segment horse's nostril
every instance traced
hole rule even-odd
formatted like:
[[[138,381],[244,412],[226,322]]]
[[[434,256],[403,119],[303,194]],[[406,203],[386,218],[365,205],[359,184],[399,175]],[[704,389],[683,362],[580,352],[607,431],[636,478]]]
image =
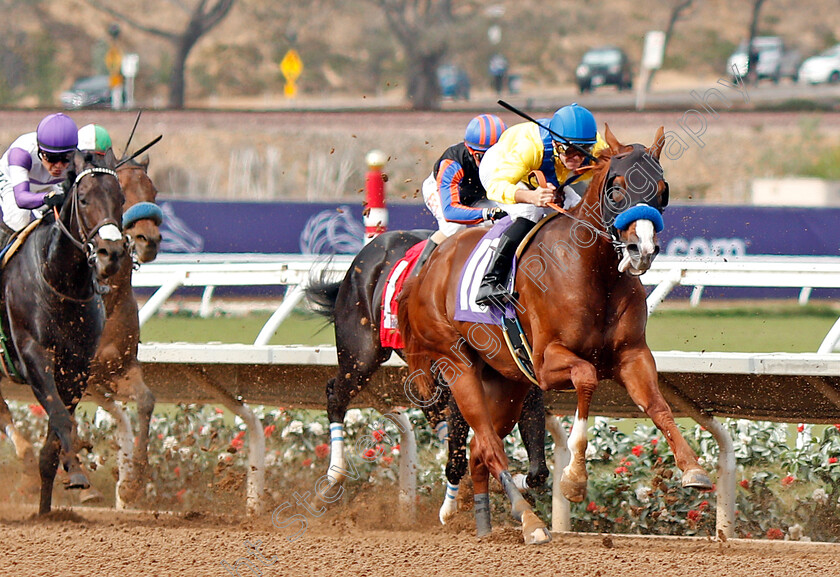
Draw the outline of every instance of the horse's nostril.
[[[640,252],[638,244],[632,243],[627,245],[627,249],[629,253],[639,254]]]

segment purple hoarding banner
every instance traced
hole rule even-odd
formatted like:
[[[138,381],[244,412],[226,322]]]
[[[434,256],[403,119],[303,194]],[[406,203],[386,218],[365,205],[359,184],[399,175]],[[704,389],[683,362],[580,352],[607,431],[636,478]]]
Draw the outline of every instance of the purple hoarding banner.
[[[162,200],[160,204],[164,213],[163,252],[255,253],[354,254],[361,248],[363,235],[362,208],[359,204],[271,202],[229,202]],[[840,208],[799,208],[732,206],[671,206],[664,213],[665,228],[660,235],[663,253],[670,256],[807,255],[837,255],[840,247]],[[434,219],[424,205],[390,205],[388,230],[435,228]]]

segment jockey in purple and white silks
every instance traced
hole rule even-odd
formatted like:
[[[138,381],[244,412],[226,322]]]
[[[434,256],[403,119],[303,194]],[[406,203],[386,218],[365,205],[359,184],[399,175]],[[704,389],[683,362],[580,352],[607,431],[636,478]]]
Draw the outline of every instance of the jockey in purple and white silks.
[[[64,181],[78,143],[78,128],[71,118],[61,113],[55,113],[47,116],[40,122],[35,132],[24,134],[17,138],[0,158],[0,205],[3,217],[0,223],[0,247],[4,246],[13,233],[22,229],[30,222],[32,210],[45,206],[61,206],[65,197],[60,185]]]

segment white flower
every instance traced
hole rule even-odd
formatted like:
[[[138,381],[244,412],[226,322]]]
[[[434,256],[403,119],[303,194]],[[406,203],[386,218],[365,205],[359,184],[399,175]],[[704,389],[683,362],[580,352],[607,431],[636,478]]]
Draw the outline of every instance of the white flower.
[[[284,452],[283,456],[283,460],[285,461],[289,461],[293,459],[296,456],[297,452],[291,448],[289,448]]]
[[[648,503],[650,500],[649,492],[651,491],[650,487],[639,485],[635,490],[635,494],[637,499],[642,503]]]
[[[588,444],[585,453],[585,457],[587,460],[594,459],[596,456],[598,451],[596,447],[592,443]]]
[[[816,488],[812,494],[812,499],[816,502],[822,505],[827,505],[829,500],[826,491],[822,488]]]
[[[294,420],[285,427],[281,433],[281,437],[285,437],[289,434],[301,434],[303,431],[303,423],[298,420]]]
[[[98,428],[109,427],[114,424],[114,420],[112,416],[106,411],[101,407],[97,407],[94,417],[93,422],[94,426]]]
[[[271,452],[265,455],[265,466],[266,468],[270,468],[274,466],[276,464],[277,460],[277,456],[275,452]]]
[[[324,427],[318,421],[314,421],[308,425],[308,429],[312,434],[316,436],[320,436],[324,434]]]
[[[348,427],[359,423],[363,420],[363,416],[361,410],[357,409],[351,409],[347,411],[345,418],[345,423]]]
[[[178,445],[176,437],[170,435],[166,437],[163,441],[163,450],[174,450]]]
[[[190,457],[191,453],[191,449],[188,447],[182,447],[178,449],[179,454],[182,459],[187,459]]]
[[[528,457],[527,452],[524,447],[518,446],[513,450],[512,455],[513,458],[520,461],[526,461]]]

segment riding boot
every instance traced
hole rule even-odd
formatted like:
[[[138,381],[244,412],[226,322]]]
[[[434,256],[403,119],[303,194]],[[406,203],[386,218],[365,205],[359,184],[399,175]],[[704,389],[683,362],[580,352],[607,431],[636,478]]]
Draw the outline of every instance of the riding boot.
[[[434,250],[438,245],[437,243],[430,239],[428,239],[426,244],[422,252],[418,258],[414,267],[412,274],[416,276],[419,272],[421,268]]]
[[[0,219],[0,249],[4,248],[8,244],[12,237],[16,232],[4,222]]]
[[[509,302],[514,299],[516,295],[509,293],[506,287],[508,282],[514,255],[519,244],[533,227],[535,223],[527,218],[517,218],[514,222],[501,236],[487,271],[480,284],[476,299],[477,304],[487,306]]]

